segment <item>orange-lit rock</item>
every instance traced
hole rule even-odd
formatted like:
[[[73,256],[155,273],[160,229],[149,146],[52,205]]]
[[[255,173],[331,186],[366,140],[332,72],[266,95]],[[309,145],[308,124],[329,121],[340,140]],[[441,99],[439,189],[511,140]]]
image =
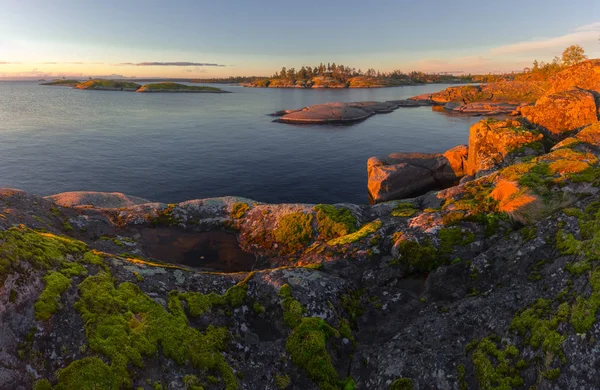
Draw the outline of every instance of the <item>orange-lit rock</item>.
[[[383,158],[371,157],[368,161],[368,188],[371,201],[377,203],[395,199],[400,199],[431,190],[445,188],[456,183],[464,175],[467,152],[466,145],[460,145],[442,154],[404,153],[395,153]]]
[[[585,61],[579,64],[570,67],[558,73],[550,78],[550,87],[548,91],[549,93],[553,93],[568,90],[575,87],[592,91],[600,92],[600,59],[595,59],[593,60]]]
[[[595,96],[590,92],[578,89],[559,92],[545,96],[539,99],[534,106],[522,107],[521,111],[523,116],[533,123],[538,125],[546,129],[556,138],[564,138],[565,134],[584,126],[598,122],[598,116]]]
[[[515,120],[500,121],[494,120],[483,120],[471,126],[470,130],[468,152],[468,159],[466,169],[466,175],[473,175],[483,171],[488,171],[498,166],[510,152],[525,146],[541,140],[544,135],[524,128],[521,123]],[[537,147],[542,147],[538,143]]]

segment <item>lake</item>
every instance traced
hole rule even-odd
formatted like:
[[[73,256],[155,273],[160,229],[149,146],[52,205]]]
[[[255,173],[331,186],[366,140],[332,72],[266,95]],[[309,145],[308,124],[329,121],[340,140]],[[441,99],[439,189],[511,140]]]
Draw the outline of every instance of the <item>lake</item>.
[[[449,85],[439,84],[378,89],[257,89],[226,85],[217,87],[234,92],[229,94],[146,94],[129,92],[85,91],[62,87],[42,86],[35,82],[0,82],[0,186],[17,188],[40,195],[48,195],[68,191],[117,191],[157,201],[172,203],[191,199],[233,195],[271,203],[368,203],[366,163],[369,157],[397,152],[440,152],[467,141],[469,126],[481,118],[450,116],[432,111],[429,107],[401,108],[389,114],[379,114],[353,126],[295,126],[272,122],[273,118],[266,115],[275,111],[334,101],[395,100],[444,89]]]

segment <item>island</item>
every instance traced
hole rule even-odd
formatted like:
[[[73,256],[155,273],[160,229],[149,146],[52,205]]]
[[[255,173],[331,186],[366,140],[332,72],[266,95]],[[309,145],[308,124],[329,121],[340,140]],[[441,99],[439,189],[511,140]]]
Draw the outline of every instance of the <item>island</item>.
[[[137,92],[144,93],[228,93],[231,91],[226,91],[219,88],[206,86],[190,86],[182,84],[170,82],[162,82],[158,83],[145,84],[137,90]]]
[[[39,85],[50,86],[55,86],[74,87],[82,82],[78,81],[80,80],[64,79],[58,79],[48,82],[42,83]]]
[[[223,90],[219,88],[207,86],[192,86],[171,82],[164,82],[152,83],[141,85],[134,82],[128,81],[101,79],[94,79],[83,82],[75,80],[55,80],[51,82],[39,84],[41,85],[58,86],[66,86],[81,90],[102,91],[127,91],[145,93],[230,93],[230,91]]]
[[[91,80],[77,84],[74,88],[78,89],[87,90],[94,90],[117,91],[137,91],[142,85],[133,82],[121,81],[98,79],[94,79],[96,80]]]

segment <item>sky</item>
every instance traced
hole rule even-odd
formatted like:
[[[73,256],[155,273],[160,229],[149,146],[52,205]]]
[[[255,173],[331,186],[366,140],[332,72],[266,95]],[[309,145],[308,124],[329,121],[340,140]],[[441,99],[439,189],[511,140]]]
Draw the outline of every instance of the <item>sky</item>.
[[[522,70],[534,60],[549,61],[571,44],[581,45],[590,58],[600,58],[600,0],[506,0],[502,1],[474,0],[359,0],[0,0],[0,78],[35,78],[104,76],[198,78],[238,76],[269,76],[282,68],[332,62],[362,69],[440,72],[485,73]]]

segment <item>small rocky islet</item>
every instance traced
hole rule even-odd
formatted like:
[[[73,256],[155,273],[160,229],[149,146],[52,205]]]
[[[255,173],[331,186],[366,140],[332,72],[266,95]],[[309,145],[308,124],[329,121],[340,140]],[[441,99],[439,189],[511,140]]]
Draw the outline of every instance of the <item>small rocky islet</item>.
[[[57,80],[50,82],[40,84],[48,86],[67,86],[82,90],[115,91],[125,91],[145,93],[228,93],[231,91],[226,91],[219,88],[207,86],[192,86],[170,82],[160,82],[141,85],[134,82],[126,81],[120,81],[99,79],[82,82],[75,80]]]
[[[242,198],[228,197],[164,204],[116,193],[66,193],[44,198],[13,189],[0,189],[0,388],[70,389],[74,388],[235,389],[424,389],[597,388],[600,293],[600,196],[600,125],[599,121],[600,61],[592,60],[566,69],[551,79],[543,93],[508,119],[484,119],[471,127],[468,144],[436,155],[395,155],[369,160],[371,205],[266,204]],[[443,96],[462,96],[462,91],[444,91]]]

